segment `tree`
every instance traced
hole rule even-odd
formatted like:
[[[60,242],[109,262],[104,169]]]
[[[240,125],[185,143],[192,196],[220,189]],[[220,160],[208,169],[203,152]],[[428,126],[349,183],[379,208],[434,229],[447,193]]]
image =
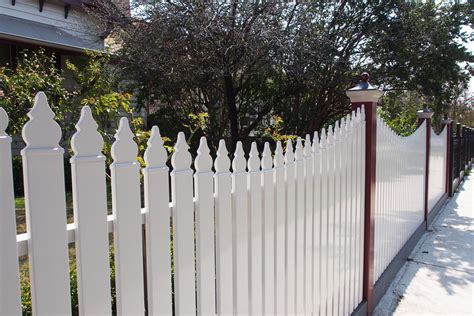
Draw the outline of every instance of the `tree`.
[[[332,123],[350,111],[349,101],[345,95],[345,89],[356,83],[359,74],[364,70],[369,70],[375,83],[393,89],[409,90],[433,98],[433,104],[448,104],[457,91],[451,88],[466,83],[469,74],[458,64],[472,61],[473,57],[459,43],[468,39],[460,30],[468,21],[470,5],[455,5],[424,3],[411,4],[400,0],[377,2],[346,1],[330,2],[323,1],[284,3],[213,2],[206,3],[184,0],[168,2],[156,2],[136,7],[134,16],[128,17],[113,8],[112,2],[96,1],[96,10],[90,10],[113,34],[118,43],[117,62],[125,77],[137,88],[139,105],[151,110],[169,108],[185,125],[189,113],[208,112],[209,121],[203,132],[215,147],[219,138],[228,138],[233,148],[237,140],[246,140],[253,132],[267,128],[272,116],[277,115],[283,121],[281,133],[303,135]]]

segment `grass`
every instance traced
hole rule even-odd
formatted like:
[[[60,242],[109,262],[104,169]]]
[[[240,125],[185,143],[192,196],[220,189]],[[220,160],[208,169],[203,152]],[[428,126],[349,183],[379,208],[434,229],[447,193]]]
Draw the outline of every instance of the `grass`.
[[[17,234],[27,233],[26,218],[25,201],[24,197],[17,197],[15,200],[16,218],[17,230]],[[66,204],[67,224],[74,222],[73,210],[72,199],[72,193],[67,191],[66,196]]]

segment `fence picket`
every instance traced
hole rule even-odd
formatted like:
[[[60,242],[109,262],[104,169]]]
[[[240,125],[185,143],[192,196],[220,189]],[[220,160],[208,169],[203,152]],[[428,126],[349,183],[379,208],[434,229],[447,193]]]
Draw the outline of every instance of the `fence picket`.
[[[2,257],[2,262],[0,265],[0,315],[21,315],[19,276],[18,257],[16,243],[16,229],[15,212],[11,149],[12,138],[5,133],[9,120],[7,114],[4,109],[0,107],[0,253]]]
[[[69,267],[66,226],[66,204],[65,199],[63,150],[59,145],[61,130],[59,126],[54,120],[54,114],[48,104],[45,94],[40,91],[35,98],[34,106],[28,114],[30,120],[24,125],[22,133],[26,146],[22,151],[26,215],[29,238],[28,245],[30,268],[32,311],[34,315],[71,314],[70,300]],[[48,185],[44,185],[44,180],[48,178]]]
[[[285,180],[287,185],[286,200],[286,208],[287,212],[286,217],[286,266],[287,270],[286,279],[287,289],[286,314],[291,315],[296,313],[296,251],[295,247],[296,239],[296,220],[295,216],[296,210],[296,188],[295,159],[293,149],[292,141],[288,139],[285,154]]]
[[[103,143],[102,137],[97,130],[98,124],[93,120],[90,107],[86,106],[81,109],[81,116],[76,126],[77,132],[72,136],[71,145],[75,155],[71,159],[73,197],[76,246],[76,252],[79,310],[82,315],[111,315],[111,300],[109,256],[109,244],[107,222],[107,206],[105,172],[105,157],[102,153]]]
[[[341,177],[342,170],[341,163],[341,134],[340,121],[336,121],[334,129],[334,152],[335,162],[334,160],[335,168],[334,203],[334,257],[334,293],[333,302],[334,314],[339,315],[339,300],[340,280],[341,272],[340,274],[341,241],[340,237],[341,233]]]
[[[286,242],[285,238],[286,224],[286,189],[283,149],[280,141],[277,140],[274,158],[274,173],[275,195],[276,225],[275,254],[275,276],[275,288],[276,292],[275,297],[276,305],[275,314],[281,315],[285,314],[286,297],[285,262],[285,252]]]
[[[197,311],[198,315],[210,315],[215,314],[216,310],[215,291],[215,261],[214,228],[214,203],[213,180],[214,174],[211,169],[212,167],[212,158],[209,153],[206,137],[201,137],[199,147],[197,151],[198,154],[195,161],[196,173],[194,174],[195,196],[196,243],[196,264],[197,302]]]
[[[301,138],[298,138],[296,144],[295,150],[296,198],[296,208],[295,212],[296,232],[296,313],[301,314],[305,313],[305,304],[304,306],[305,292],[304,265],[304,244],[305,236],[304,232],[305,228],[305,184],[303,147]]]
[[[328,129],[327,137],[328,147],[328,244],[327,242],[328,252],[327,257],[328,263],[328,307],[327,311],[329,315],[332,315],[334,310],[334,268],[335,262],[334,258],[335,252],[335,214],[334,210],[335,200],[335,154],[334,133],[332,125]]]
[[[262,171],[263,212],[263,248],[264,254],[263,258],[264,296],[264,314],[271,315],[275,313],[275,213],[274,196],[273,163],[272,154],[270,150],[269,143],[265,142],[261,161]]]
[[[232,207],[231,188],[232,188],[230,168],[230,161],[224,140],[220,140],[216,159],[214,165],[216,172],[214,176],[215,196],[216,241],[216,271],[217,313],[220,315],[230,315],[234,312],[233,302],[234,298],[233,291],[234,288],[232,283],[233,275],[233,269],[232,246],[233,242],[232,215]]]
[[[307,134],[305,139],[304,148],[304,158],[305,180],[305,212],[304,216],[305,220],[304,239],[304,269],[305,291],[305,312],[310,315],[313,311],[313,266],[312,261],[313,239],[313,177],[314,179],[313,170],[313,157],[311,140],[309,134]]]
[[[175,310],[176,315],[186,315],[195,314],[196,308],[195,283],[194,242],[194,216],[193,193],[193,170],[190,168],[192,159],[188,149],[189,147],[186,142],[184,133],[180,131],[174,148],[175,150],[171,160],[173,169],[171,173],[172,202],[174,206],[173,213],[173,243]]]
[[[251,315],[259,315],[263,314],[263,273],[262,269],[263,237],[262,232],[263,218],[262,201],[261,178],[261,173],[260,169],[261,163],[255,141],[251,146],[248,162],[248,181],[249,203],[250,225],[250,233],[251,239],[250,248],[250,297]]]
[[[328,289],[328,223],[328,161],[327,138],[326,131],[323,127],[321,134],[320,144],[321,154],[321,226],[320,224],[321,231],[320,235],[321,253],[321,267],[320,271],[321,287],[320,285],[321,292],[320,311],[321,315],[327,315],[328,295],[327,289]]]
[[[233,207],[234,237],[233,256],[234,274],[233,279],[235,300],[234,304],[235,308],[235,313],[239,315],[245,315],[249,313],[249,223],[249,219],[247,183],[246,161],[243,149],[242,144],[239,140],[237,144],[232,163],[233,172],[232,177]]]
[[[117,315],[143,314],[145,310],[144,303],[144,295],[142,249],[142,228],[140,194],[140,184],[139,165],[136,159],[138,148],[133,139],[134,135],[130,129],[127,118],[121,118],[120,122],[111,151],[113,162],[110,167],[112,182],[112,208],[114,219],[114,239],[117,306]]]
[[[313,245],[312,253],[313,269],[313,314],[316,315],[320,314],[321,290],[320,281],[321,283],[321,273],[320,269],[321,265],[321,202],[321,172],[320,145],[318,132],[315,132],[313,138],[312,150],[313,154],[313,168],[314,172],[313,185]]]
[[[167,152],[163,145],[163,141],[157,126],[153,126],[144,156],[146,167],[142,170],[144,177],[144,194],[146,221],[146,259],[147,277],[148,315],[170,315],[172,312],[171,277],[170,238],[169,184],[168,167],[166,166],[167,156]]]

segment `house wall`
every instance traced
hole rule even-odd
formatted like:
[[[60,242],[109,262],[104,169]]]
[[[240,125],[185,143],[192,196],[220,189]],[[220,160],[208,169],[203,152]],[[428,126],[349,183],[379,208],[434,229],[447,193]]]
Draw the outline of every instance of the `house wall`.
[[[0,0],[0,14],[6,15],[57,27],[66,32],[79,37],[85,40],[92,41],[97,41],[99,35],[91,29],[92,22],[90,17],[80,8],[71,6],[67,18],[65,18],[65,4],[61,1],[50,0],[45,1],[42,12],[39,11],[39,0],[16,0],[13,6],[11,0]]]

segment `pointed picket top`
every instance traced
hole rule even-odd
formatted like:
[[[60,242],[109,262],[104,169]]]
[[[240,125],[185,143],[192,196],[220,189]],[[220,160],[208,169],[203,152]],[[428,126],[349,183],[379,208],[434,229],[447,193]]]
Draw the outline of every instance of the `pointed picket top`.
[[[274,166],[277,167],[282,167],[284,164],[284,160],[283,149],[280,141],[277,141],[276,145],[275,154],[273,160]]]
[[[320,140],[320,148],[322,149],[327,148],[327,138],[326,129],[324,128],[322,128]]]
[[[331,124],[328,128],[327,133],[327,144],[328,146],[332,146],[334,143],[334,138],[333,127]]]
[[[273,167],[272,156],[272,155],[269,144],[268,142],[265,142],[261,161],[262,159],[261,167],[262,165],[262,170],[268,170],[272,168]]]
[[[210,154],[210,150],[208,146],[206,137],[202,136],[200,139],[200,143],[198,148],[197,151],[197,155],[194,164],[196,170],[196,174],[201,173],[206,173],[212,171],[212,166],[213,162],[212,158]]]
[[[290,164],[294,163],[295,158],[294,153],[292,140],[288,138],[285,153],[285,162],[286,164]]]
[[[30,120],[23,126],[22,133],[23,139],[27,145],[24,149],[33,148],[55,148],[59,147],[59,142],[61,138],[61,129],[57,122],[54,119],[55,115],[48,103],[46,96],[43,92],[38,92],[35,97],[34,105],[28,114]]]
[[[307,158],[311,158],[312,152],[312,146],[310,136],[309,134],[306,134],[304,145],[304,157]]]
[[[336,121],[334,125],[334,128],[333,135],[332,135],[334,139],[334,143],[340,141],[340,134],[339,121]]]
[[[250,172],[254,171],[258,171],[260,170],[261,162],[259,156],[259,154],[256,143],[252,141],[251,148],[249,155],[248,164],[247,164],[249,173]]]
[[[313,154],[316,154],[320,152],[320,145],[319,136],[317,131],[315,131],[313,136],[312,149]]]
[[[178,134],[176,143],[174,147],[174,152],[171,159],[171,163],[173,168],[173,172],[178,171],[189,170],[191,165],[192,159],[191,155],[189,152],[189,147],[186,141],[184,132],[179,132]]]
[[[345,138],[346,130],[346,118],[344,117],[343,118],[342,117],[340,121],[340,125],[339,134],[341,139]]]
[[[236,149],[234,153],[234,158],[232,162],[232,168],[234,173],[243,172],[245,172],[246,166],[246,162],[245,155],[241,141],[238,141],[236,145]]]
[[[365,106],[363,103],[361,106],[361,120],[364,121],[365,119],[366,112],[365,111]]]
[[[356,124],[360,122],[360,118],[361,114],[360,115],[361,111],[361,109],[359,106],[356,110],[355,122]]]
[[[138,154],[138,147],[133,139],[134,135],[130,128],[127,117],[122,117],[120,120],[118,129],[114,137],[115,137],[116,141],[112,144],[111,153],[114,163],[132,163],[136,162],[136,158]]]
[[[353,123],[356,117],[356,111],[352,110],[351,113],[351,125]]]
[[[1,107],[0,108],[0,136],[9,136],[6,134],[6,130],[7,128],[9,123],[9,119],[7,114],[5,110]]]
[[[219,142],[219,144],[217,152],[217,156],[214,163],[214,167],[216,171],[216,174],[221,173],[226,173],[230,171],[230,161],[227,148],[226,147],[225,141],[221,139]]]
[[[295,160],[298,161],[303,159],[303,149],[302,140],[299,136],[297,139],[295,150]]]
[[[79,120],[75,126],[77,131],[71,138],[71,146],[74,153],[74,157],[83,156],[88,156],[90,157],[95,156],[102,156],[102,151],[104,142],[101,134],[97,131],[98,125],[93,118],[91,110],[89,106],[84,106],[81,110],[81,114]]]
[[[168,154],[167,150],[163,146],[164,142],[163,142],[158,126],[153,126],[151,130],[151,135],[147,142],[147,148],[144,154],[144,158],[147,168],[161,168],[166,166],[166,162],[167,160]]]

